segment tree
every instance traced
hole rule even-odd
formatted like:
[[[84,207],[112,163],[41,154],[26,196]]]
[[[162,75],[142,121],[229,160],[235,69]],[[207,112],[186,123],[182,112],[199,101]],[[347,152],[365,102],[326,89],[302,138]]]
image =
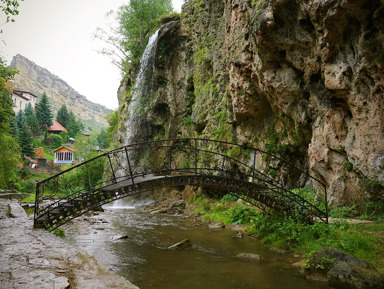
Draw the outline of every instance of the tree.
[[[128,5],[121,6],[117,14],[118,22],[118,27],[112,27],[107,31],[102,28],[97,28],[95,35],[95,37],[100,39],[107,43],[108,48],[103,49],[101,53],[112,57],[112,63],[120,67],[123,71],[127,71],[131,63],[139,61],[148,41],[150,35],[158,24],[156,23],[160,16],[171,13],[173,9],[171,0],[131,0]],[[108,15],[113,15],[111,11]]]
[[[30,102],[29,102],[27,106],[24,111],[25,116],[27,117],[34,114],[34,110]]]
[[[123,37],[122,45],[125,51],[127,51],[133,60],[139,60],[147,44],[148,38],[149,37],[148,32],[151,32],[156,27],[156,21],[160,16],[171,13],[173,9],[171,0],[131,0],[129,4],[121,7],[118,14],[119,20],[119,32]]]
[[[34,155],[34,150],[32,144],[32,135],[28,127],[27,123],[24,123],[19,136],[19,145],[20,143],[21,151],[22,155],[26,155],[30,157],[33,157]]]
[[[48,127],[52,125],[53,123],[53,119],[51,109],[49,104],[47,95],[44,92],[40,101],[37,105],[36,114],[38,120],[41,127]]]
[[[7,17],[7,23],[9,20],[13,22],[16,21],[12,18],[11,20],[9,15],[18,15],[19,13],[18,9],[19,5],[18,1],[14,0],[1,0],[0,4],[0,8],[4,13]],[[21,0],[19,1],[23,1],[25,0]]]
[[[119,119],[119,115],[118,110],[116,110],[111,112],[107,115],[106,119],[109,125],[107,128],[107,135],[110,141],[112,140],[112,137],[117,130],[118,128]]]
[[[107,133],[105,129],[102,129],[98,135],[97,134],[96,141],[97,145],[102,148],[106,148],[109,147],[109,141]]]
[[[74,137],[81,132],[84,128],[84,126],[80,120],[76,120],[76,119],[75,115],[71,112],[69,115],[69,120],[67,125],[67,129],[70,137]]]
[[[35,114],[30,114],[32,115],[28,115],[26,119],[26,122],[29,128],[32,133],[33,136],[38,136],[41,132],[38,120]]]
[[[6,81],[12,80],[16,72],[17,71],[7,67],[3,59],[0,56],[0,153],[0,187],[8,187],[16,177],[16,166],[20,161],[20,154],[19,156],[20,149],[17,140],[12,134],[12,130],[11,125],[12,121],[15,121],[15,115],[13,109],[13,103],[8,90],[5,85]]]
[[[30,102],[28,104],[24,111],[25,119],[26,117],[25,121],[27,124],[32,133],[33,136],[35,136],[39,135],[40,131],[39,123],[37,118],[34,112],[34,110]],[[22,126],[21,124],[20,129]]]
[[[63,127],[67,128],[68,123],[69,119],[69,114],[66,105],[62,105],[60,109],[58,110],[57,115],[57,120]]]
[[[22,128],[26,120],[26,118],[25,113],[21,110],[19,110],[16,116],[16,123],[19,130],[19,132]]]

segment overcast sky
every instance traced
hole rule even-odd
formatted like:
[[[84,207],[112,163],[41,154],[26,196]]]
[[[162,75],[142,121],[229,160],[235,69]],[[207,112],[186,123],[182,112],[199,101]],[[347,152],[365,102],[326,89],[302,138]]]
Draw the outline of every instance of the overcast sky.
[[[45,68],[65,81],[77,91],[91,101],[104,105],[111,109],[118,108],[117,91],[121,78],[121,74],[118,68],[113,65],[108,57],[97,53],[104,44],[98,40],[94,40],[93,35],[98,26],[102,27],[105,22],[105,14],[111,10],[115,10],[123,4],[127,4],[129,0],[26,0],[20,3],[19,14],[14,17],[15,22],[2,24],[0,29],[4,30],[0,36],[0,54],[7,60],[7,64],[10,64],[12,57],[17,54],[21,54],[37,64]],[[175,10],[180,11],[184,0],[172,0]],[[4,23],[6,19],[2,16],[0,23]]]

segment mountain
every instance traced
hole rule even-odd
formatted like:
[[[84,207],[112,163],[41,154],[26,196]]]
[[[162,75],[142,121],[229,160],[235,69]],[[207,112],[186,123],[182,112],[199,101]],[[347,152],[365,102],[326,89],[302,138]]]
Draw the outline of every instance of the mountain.
[[[22,55],[19,54],[14,56],[10,66],[19,70],[19,72],[15,77],[14,85],[16,89],[29,91],[38,96],[39,97],[45,92],[49,98],[51,107],[55,117],[57,112],[64,103],[67,106],[68,110],[74,113],[79,118],[82,120],[86,128],[86,130],[97,129],[107,126],[106,116],[111,110],[99,104],[94,103],[90,101],[84,96],[80,94],[67,83],[63,80],[53,74],[46,69],[41,67]]]

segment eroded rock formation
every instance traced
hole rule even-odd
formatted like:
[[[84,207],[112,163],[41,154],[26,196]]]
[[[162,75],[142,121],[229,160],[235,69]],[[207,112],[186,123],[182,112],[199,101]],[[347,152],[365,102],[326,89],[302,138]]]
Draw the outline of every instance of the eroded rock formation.
[[[376,197],[381,192],[384,178],[384,119],[383,115],[384,73],[384,2],[379,0],[309,0],[305,1],[293,0],[190,0],[184,5],[180,20],[165,24],[160,31],[153,79],[154,93],[145,108],[146,133],[148,138],[171,137],[206,137],[252,145],[281,156],[293,162],[326,183],[331,203],[348,203]],[[124,133],[129,104],[129,91],[133,86],[135,70],[124,80],[119,95],[121,123],[116,138],[124,143]]]

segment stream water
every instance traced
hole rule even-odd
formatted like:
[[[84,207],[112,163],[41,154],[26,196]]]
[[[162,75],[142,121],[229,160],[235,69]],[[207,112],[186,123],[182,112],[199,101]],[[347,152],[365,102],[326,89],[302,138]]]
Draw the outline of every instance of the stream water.
[[[226,289],[233,288],[253,288],[262,289],[266,288],[303,289],[325,289],[330,287],[324,282],[309,281],[298,275],[297,269],[293,268],[292,263],[300,260],[289,255],[273,252],[264,247],[257,241],[248,237],[239,238],[233,230],[219,228],[215,229],[208,228],[208,224],[180,216],[144,213],[121,200],[117,203],[103,207],[106,211],[95,216],[82,217],[64,226],[67,241],[76,244],[108,266],[114,271],[123,276],[142,289],[151,288],[165,289],[214,288]],[[240,259],[235,256],[241,253],[250,253],[262,255],[262,262],[252,262]],[[190,247],[171,250],[168,247],[184,239],[188,239],[192,242]],[[128,238],[116,240],[120,235],[127,235]]]

